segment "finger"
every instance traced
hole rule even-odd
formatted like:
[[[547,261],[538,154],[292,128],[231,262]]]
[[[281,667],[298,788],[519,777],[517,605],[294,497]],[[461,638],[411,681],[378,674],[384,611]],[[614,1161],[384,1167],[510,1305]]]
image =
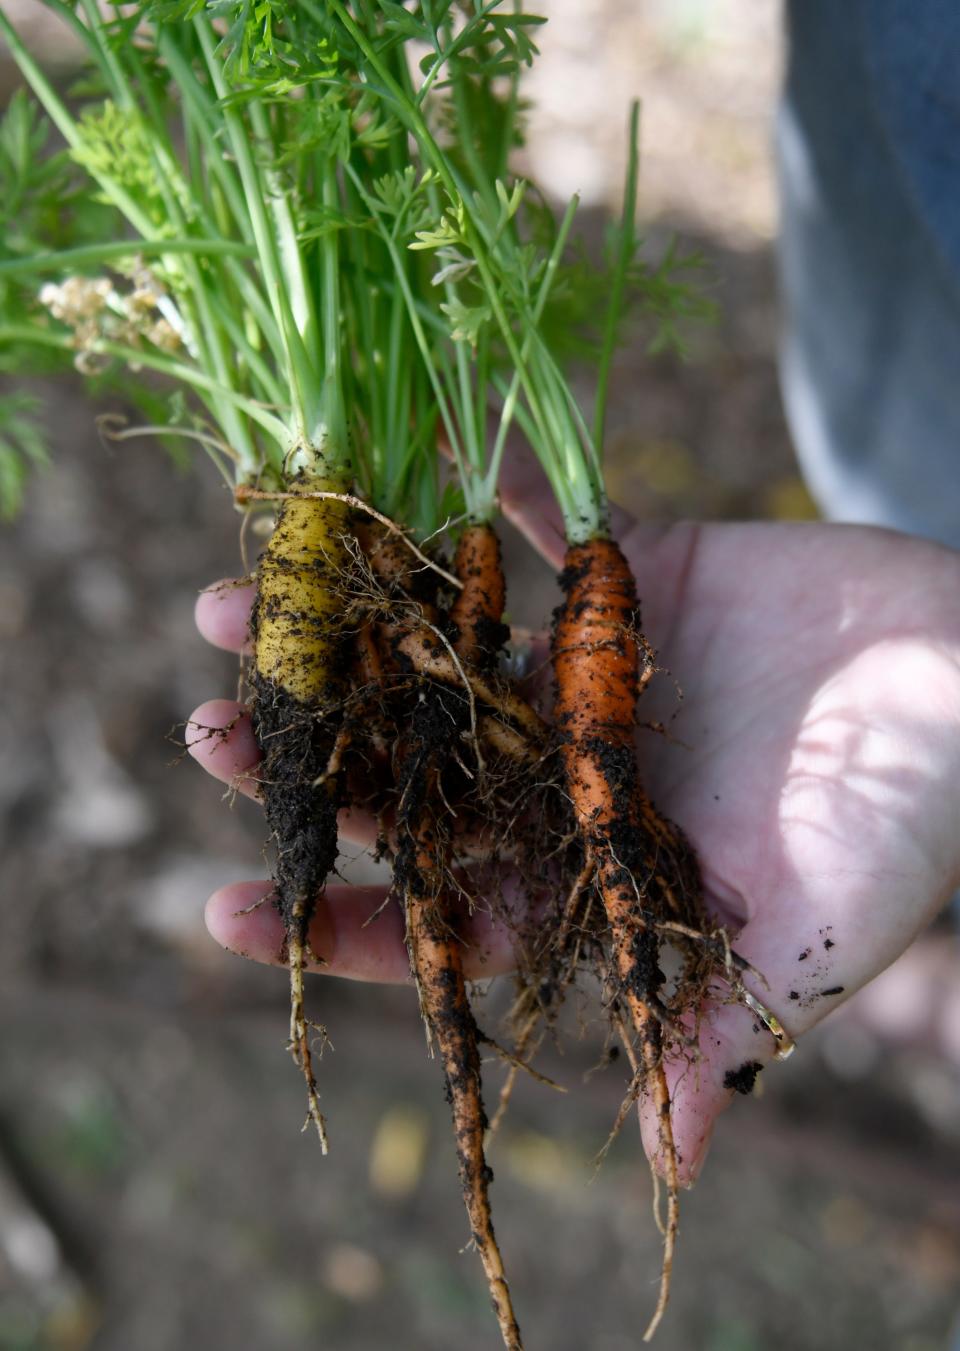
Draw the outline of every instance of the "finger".
[[[310,970],[362,981],[382,983],[405,983],[410,979],[409,962],[404,942],[404,920],[400,905],[383,887],[359,887],[336,884],[329,886],[318,900],[309,930],[310,949],[318,960],[307,965]],[[229,951],[266,964],[284,966],[284,928],[273,902],[270,882],[233,883],[215,892],[206,905],[206,924],[213,938]],[[487,978],[513,968],[513,946],[510,931],[487,913],[476,912],[466,925],[462,951],[465,975],[470,979]]]
[[[262,756],[245,706],[233,700],[215,699],[204,703],[192,713],[186,724],[185,743],[190,755],[213,777],[254,799],[259,797],[260,785],[255,775]]]
[[[260,800],[261,788],[258,772],[262,756],[254,735],[249,714],[245,706],[233,700],[218,699],[209,701],[196,709],[186,724],[185,743],[190,755],[213,777],[254,800]],[[362,848],[372,848],[377,841],[378,829],[376,820],[369,813],[345,807],[338,814],[338,832],[348,844]]]
[[[737,1095],[751,1093],[758,1076],[774,1058],[776,1044],[772,1036],[749,1011],[738,1007],[725,1007],[711,1012],[701,1025],[698,1057],[693,1054],[669,1060],[665,1067],[671,1102],[671,1119],[679,1179],[682,1185],[691,1185],[699,1175],[707,1156],[717,1117],[727,1108]],[[646,1094],[640,1104],[641,1133],[645,1151],[659,1171],[663,1173],[658,1120],[653,1102]]]
[[[865,974],[852,968],[844,950],[856,951],[822,918],[817,920],[814,906],[805,915],[798,905],[773,918],[762,914],[744,926],[735,943],[736,950],[761,974],[745,974],[742,983],[783,1028],[788,1041],[800,1037],[836,1007],[865,980]],[[697,1052],[670,1059],[665,1067],[671,1095],[671,1117],[681,1182],[691,1183],[702,1169],[717,1117],[740,1095],[750,1095],[760,1074],[776,1059],[781,1045],[758,1014],[742,1002],[709,1005],[701,1022]],[[641,1129],[647,1155],[659,1166],[659,1141],[656,1115],[650,1102],[641,1101]]]
[[[225,579],[210,586],[200,593],[195,606],[195,621],[202,636],[214,646],[236,653],[249,653],[253,650],[250,635],[250,619],[255,596],[255,586],[233,579]]]

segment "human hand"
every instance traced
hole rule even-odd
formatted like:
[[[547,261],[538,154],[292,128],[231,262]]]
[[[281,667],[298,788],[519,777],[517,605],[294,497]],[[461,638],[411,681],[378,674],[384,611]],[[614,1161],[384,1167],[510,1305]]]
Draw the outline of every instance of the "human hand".
[[[884,531],[854,527],[796,524],[644,526],[623,517],[615,532],[638,577],[645,633],[684,692],[679,708],[671,681],[661,676],[644,695],[639,715],[669,725],[670,737],[640,732],[640,761],[646,786],[661,811],[681,824],[700,854],[708,908],[737,933],[736,949],[767,981],[752,991],[796,1039],[896,958],[945,902],[960,878],[960,554]],[[668,1066],[681,1179],[697,1176],[716,1117],[734,1095],[725,1080],[744,1066],[763,1066],[777,1045],[745,1007],[727,1004],[709,1009],[701,1028],[699,1061]],[[326,972],[370,980],[405,981],[408,969],[399,910],[389,906],[372,927],[362,927],[384,893],[331,885],[315,916],[310,941]],[[254,793],[258,751],[241,705],[219,699],[195,711],[192,752],[214,776]],[[269,905],[241,914],[270,888],[263,882],[224,887],[208,902],[207,924],[221,944],[258,960],[280,962],[283,938],[279,917]],[[209,641],[235,651],[246,642],[250,588],[214,588],[198,600],[197,623]],[[504,508],[550,562],[559,565],[564,547],[555,517],[531,507],[545,495],[520,479],[505,496]],[[478,912],[464,954],[467,976],[493,975],[511,966],[510,934]],[[359,844],[372,838],[371,823],[349,816],[341,822],[345,837]],[[657,1153],[656,1122],[644,1107],[640,1120],[648,1153]],[[230,726],[221,739],[199,729]]]

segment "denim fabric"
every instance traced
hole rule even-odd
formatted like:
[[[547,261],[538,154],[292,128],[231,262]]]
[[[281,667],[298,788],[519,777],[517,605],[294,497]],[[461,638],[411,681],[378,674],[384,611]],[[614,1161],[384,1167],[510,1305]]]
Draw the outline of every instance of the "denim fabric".
[[[777,134],[781,201],[779,261],[784,317],[780,372],[787,416],[807,483],[830,519],[888,526],[960,548],[960,0],[788,0],[789,59]],[[960,1351],[960,1321],[950,1337],[950,1351]],[[960,928],[960,892],[950,908]]]
[[[788,72],[778,131],[781,196],[780,268],[785,319],[780,368],[788,417],[808,484],[828,517],[883,524],[960,546],[960,0],[791,0],[787,8],[790,40]]]

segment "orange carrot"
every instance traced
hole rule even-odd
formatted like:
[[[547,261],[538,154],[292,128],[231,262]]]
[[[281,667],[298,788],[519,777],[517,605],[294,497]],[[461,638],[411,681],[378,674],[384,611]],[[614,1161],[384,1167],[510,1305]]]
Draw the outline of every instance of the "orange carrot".
[[[700,882],[695,857],[678,830],[659,817],[640,784],[634,748],[635,709],[639,688],[637,597],[634,575],[615,541],[597,538],[568,548],[560,581],[565,594],[552,637],[556,685],[556,719],[567,788],[586,855],[610,926],[615,970],[610,974],[637,1038],[645,1081],[658,1114],[661,1162],[667,1182],[668,1206],[660,1296],[647,1336],[660,1320],[667,1301],[677,1225],[677,1160],[670,1118],[670,1098],[663,1065],[663,1025],[666,1017],[659,993],[665,980],[659,964],[659,937],[655,920],[687,915]]]
[[[450,609],[450,617],[454,626],[454,647],[461,662],[480,668],[488,668],[494,664],[497,652],[509,635],[509,631],[502,623],[506,594],[506,580],[503,572],[499,539],[492,526],[486,523],[469,525],[460,537],[455,560],[456,575],[463,584]]]
[[[522,1351],[522,1342],[492,1221],[488,1189],[493,1176],[484,1155],[484,1134],[487,1124],[482,1099],[478,1032],[469,1002],[462,968],[461,941],[451,927],[450,900],[442,867],[448,841],[441,836],[431,805],[437,798],[436,772],[424,774],[425,800],[412,836],[407,858],[398,858],[397,870],[405,890],[408,949],[425,1022],[442,1060],[453,1123],[460,1178],[473,1239],[484,1268],[506,1351]]]
[[[496,535],[488,525],[467,529],[457,553],[457,574],[464,584],[451,610],[453,632],[452,655],[429,621],[404,635],[394,649],[414,666],[431,665],[442,655],[445,680],[419,674],[419,688],[400,769],[399,842],[394,874],[404,894],[408,952],[429,1037],[440,1052],[452,1116],[461,1184],[475,1246],[479,1252],[505,1347],[510,1351],[522,1351],[521,1339],[492,1222],[489,1192],[492,1173],[486,1162],[483,1143],[487,1120],[483,1105],[478,1031],[469,1002],[447,873],[450,844],[442,805],[445,801],[440,779],[449,756],[451,725],[464,724],[472,695],[462,679],[475,665],[492,666],[501,637],[505,589]]]

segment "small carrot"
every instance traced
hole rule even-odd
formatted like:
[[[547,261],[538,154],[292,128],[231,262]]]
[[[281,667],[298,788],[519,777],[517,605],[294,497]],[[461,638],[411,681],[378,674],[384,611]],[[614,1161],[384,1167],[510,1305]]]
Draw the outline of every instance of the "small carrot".
[[[507,683],[493,679],[496,654],[510,633],[502,621],[506,592],[499,540],[489,523],[467,526],[458,545],[455,568],[462,585],[448,610],[448,625],[442,626],[431,584],[396,534],[387,534],[378,523],[361,520],[356,525],[356,535],[376,584],[383,589],[385,598],[402,599],[407,612],[375,625],[363,625],[357,639],[361,673],[371,670],[370,660],[380,664],[376,679],[383,679],[382,663],[392,654],[403,668],[427,679],[458,687],[475,705],[478,732],[497,752],[518,760],[537,760],[550,730],[526,700]],[[443,627],[450,628],[450,639],[443,633]]]
[[[502,622],[506,598],[506,582],[503,570],[499,537],[488,522],[468,525],[460,537],[455,560],[455,572],[463,584],[449,611],[454,631],[453,642],[456,653],[462,662],[480,669],[488,669],[493,666],[497,652],[509,635],[509,631]]]
[[[252,621],[255,650],[252,721],[263,754],[260,775],[266,817],[276,851],[276,902],[284,923],[291,988],[290,1050],[306,1079],[309,1112],[326,1153],[327,1134],[319,1103],[310,1047],[312,1026],[305,1013],[303,976],[308,954],[307,934],[316,901],[336,860],[339,778],[336,768],[345,680],[341,613],[343,574],[349,560],[345,544],[346,514],[340,503],[310,495],[339,486],[326,479],[300,479],[283,502],[274,531],[257,568],[257,600]]]
[[[453,1122],[461,1184],[473,1238],[483,1265],[506,1351],[522,1351],[521,1338],[492,1222],[489,1191],[492,1174],[485,1160],[484,1141],[487,1120],[483,1105],[478,1031],[469,1002],[463,971],[461,941],[456,931],[446,870],[450,841],[437,805],[445,800],[439,781],[449,755],[451,725],[464,724],[472,693],[454,682],[421,676],[400,773],[399,844],[394,874],[403,888],[408,952],[429,1037],[439,1047]],[[469,526],[457,554],[457,573],[463,584],[450,613],[453,633],[452,651],[425,625],[403,636],[397,650],[408,659],[424,651],[443,652],[451,667],[465,675],[476,665],[492,666],[500,639],[505,591],[497,538],[491,526]]]
[[[338,756],[344,688],[342,602],[343,574],[348,564],[346,511],[339,502],[310,495],[343,486],[321,477],[295,481],[277,516],[277,523],[257,566],[257,602],[251,624],[255,646],[252,723],[263,752],[261,775],[263,805],[276,853],[277,906],[284,922],[290,974],[290,1051],[305,1077],[309,1116],[327,1153],[327,1130],[321,1113],[311,1052],[312,1025],[304,1009],[304,967],[309,954],[306,936],[317,899],[336,862],[336,814],[339,792]]]
[[[416,821],[406,820],[409,847],[401,850],[396,869],[404,887],[408,948],[424,1020],[442,1061],[453,1122],[461,1185],[474,1243],[480,1256],[506,1351],[522,1351],[522,1342],[492,1221],[488,1187],[493,1177],[484,1157],[484,1135],[488,1121],[483,1106],[477,1029],[464,981],[460,939],[451,927],[451,906],[442,864],[447,849],[431,806],[437,792],[436,771],[427,771],[421,780],[427,796]]]

